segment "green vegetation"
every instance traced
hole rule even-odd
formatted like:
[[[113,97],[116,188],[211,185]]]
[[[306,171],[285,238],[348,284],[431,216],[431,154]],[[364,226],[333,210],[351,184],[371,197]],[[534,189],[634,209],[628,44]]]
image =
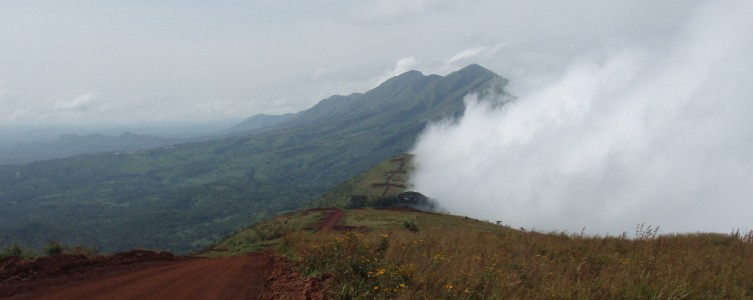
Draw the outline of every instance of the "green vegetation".
[[[98,249],[82,246],[68,247],[58,241],[49,241],[38,251],[16,244],[11,245],[3,249],[0,249],[0,260],[10,257],[18,257],[26,259],[35,258],[41,256],[57,256],[65,254],[70,255],[80,255],[88,257],[93,257],[101,255]]]
[[[407,174],[413,169],[411,162],[412,157],[408,154],[402,154],[386,160],[338,185],[329,191],[310,205],[312,207],[347,207],[354,208],[370,206],[373,201],[377,199],[396,196],[400,193],[405,192],[408,188]]]
[[[16,242],[38,246],[53,238],[68,244],[87,245],[111,252],[137,248],[161,249],[181,254],[201,249],[224,236],[257,221],[307,205],[338,184],[389,158],[407,151],[428,122],[463,113],[463,96],[471,92],[482,92],[504,84],[504,80],[480,66],[473,65],[443,77],[410,72],[389,80],[367,93],[330,97],[309,109],[294,115],[290,121],[234,138],[126,153],[101,153],[17,166],[0,166],[0,247]]]
[[[319,212],[300,212],[286,214],[272,219],[254,224],[227,237],[219,242],[208,247],[200,252],[201,256],[215,257],[222,256],[241,256],[253,251],[275,248],[279,247],[284,235],[293,233],[302,234],[312,234],[314,229],[314,224],[318,222],[323,218],[323,214]]]
[[[43,249],[43,253],[48,256],[58,256],[64,253],[64,245],[61,243],[57,241],[49,241],[45,246]]]
[[[35,255],[18,244],[14,244],[0,250],[0,260],[10,257],[16,257],[27,258],[34,257]]]

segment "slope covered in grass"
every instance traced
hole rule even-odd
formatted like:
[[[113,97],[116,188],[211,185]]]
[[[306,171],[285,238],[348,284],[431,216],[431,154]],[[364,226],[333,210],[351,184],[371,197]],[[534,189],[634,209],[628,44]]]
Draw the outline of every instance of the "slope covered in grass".
[[[616,237],[591,237],[553,233],[546,234],[513,230],[488,223],[451,216],[376,211],[355,213],[352,217],[356,222],[344,224],[373,224],[380,229],[365,233],[350,233],[332,236],[328,239],[296,240],[290,248],[295,249],[294,259],[299,262],[303,271],[313,276],[324,273],[334,273],[334,279],[331,283],[332,296],[339,298],[385,297],[442,299],[512,299],[573,298],[606,299],[750,298],[753,290],[753,242],[750,237],[716,234],[696,234],[657,236],[649,234],[635,240]],[[418,233],[400,227],[405,219],[417,224]]]
[[[412,170],[411,159],[412,157],[408,154],[402,154],[393,157],[380,163],[366,171],[353,177],[346,181],[336,186],[314,202],[313,201],[311,206],[320,207],[348,207],[353,205],[353,197],[361,197],[366,201],[372,201],[381,197],[390,197],[409,190],[407,174]]]
[[[256,225],[224,241],[220,245],[236,244],[234,249],[243,249],[243,237],[273,235],[266,245],[294,261],[305,276],[327,278],[327,288],[332,298],[370,299],[374,298],[425,299],[537,299],[566,298],[603,299],[648,299],[753,298],[753,235],[704,233],[660,235],[649,227],[638,227],[637,238],[585,236],[563,233],[543,233],[519,230],[465,217],[408,210],[379,210],[369,209],[344,210],[338,226],[352,230],[317,233],[315,226],[326,215],[306,213],[290,214],[274,220]],[[238,255],[237,251],[222,251],[225,246],[217,246],[221,251],[208,252],[212,255]]]

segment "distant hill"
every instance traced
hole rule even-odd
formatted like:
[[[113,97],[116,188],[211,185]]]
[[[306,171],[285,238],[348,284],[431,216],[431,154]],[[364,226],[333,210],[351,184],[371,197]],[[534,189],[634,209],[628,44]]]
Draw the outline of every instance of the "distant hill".
[[[85,135],[69,134],[65,134],[54,140],[49,142],[42,142],[4,145],[0,145],[0,165],[9,164],[18,164],[36,161],[64,158],[79,154],[116,151],[133,151],[143,149],[168,146],[185,142],[195,141],[195,139],[168,138],[146,135],[141,135],[127,132],[117,136],[108,136],[101,134],[89,134]]]
[[[108,252],[136,248],[156,248],[184,253],[200,248],[228,233],[261,219],[306,205],[339,183],[370,168],[380,162],[405,152],[413,145],[417,136],[429,122],[463,114],[463,96],[472,93],[484,93],[494,89],[499,91],[507,81],[479,65],[472,65],[443,77],[411,71],[391,79],[366,93],[331,97],[264,130],[252,130],[227,139],[154,148],[146,151],[88,154],[58,160],[0,167],[0,246],[18,242],[36,247],[52,238],[66,243],[94,246]]]
[[[287,122],[294,118],[296,114],[290,113],[286,114],[280,115],[271,115],[263,114],[255,115],[245,120],[234,126],[219,132],[221,134],[232,134],[242,132],[260,131],[261,130],[274,128],[276,126]]]
[[[51,125],[34,127],[9,134],[7,127],[0,139],[0,165],[16,165],[47,160],[65,158],[77,155],[104,152],[128,152],[168,146],[214,140],[229,137],[227,133],[217,133],[217,127],[226,126],[224,121],[214,123],[201,123],[178,125],[167,124],[131,127],[94,128],[93,126],[57,126]],[[61,133],[63,132],[87,132],[85,133]]]

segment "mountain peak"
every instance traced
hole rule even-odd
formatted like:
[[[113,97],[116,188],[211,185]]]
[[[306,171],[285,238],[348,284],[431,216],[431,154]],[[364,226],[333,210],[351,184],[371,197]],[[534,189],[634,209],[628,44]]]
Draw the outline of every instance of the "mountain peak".
[[[415,70],[411,70],[390,78],[380,84],[380,87],[387,87],[397,83],[403,84],[407,84],[413,82],[422,78],[427,77],[419,71]]]
[[[414,77],[422,77],[425,75],[421,72],[416,70],[410,70],[396,76],[396,78],[405,77],[409,78]]]
[[[455,72],[465,75],[474,75],[476,76],[489,74],[491,75],[498,76],[497,74],[492,71],[485,68],[477,64],[471,64]]]

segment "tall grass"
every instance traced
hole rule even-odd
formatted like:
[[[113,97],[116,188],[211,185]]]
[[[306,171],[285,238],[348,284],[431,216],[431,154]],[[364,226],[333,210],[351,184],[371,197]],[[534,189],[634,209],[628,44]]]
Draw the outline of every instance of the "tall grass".
[[[496,226],[497,230],[480,230],[473,220],[467,220],[468,226],[447,227],[418,225],[421,230],[416,232],[404,228],[400,222],[395,228],[362,233],[333,234],[325,238],[299,235],[284,242],[286,249],[295,253],[292,257],[299,262],[304,274],[315,275],[329,272],[335,276],[329,287],[331,297],[344,299],[399,298],[442,299],[538,299],[547,298],[642,299],[753,298],[753,233],[716,234],[710,233],[658,235],[655,227],[639,227],[636,238],[587,236],[559,233],[548,234],[518,231]]]

